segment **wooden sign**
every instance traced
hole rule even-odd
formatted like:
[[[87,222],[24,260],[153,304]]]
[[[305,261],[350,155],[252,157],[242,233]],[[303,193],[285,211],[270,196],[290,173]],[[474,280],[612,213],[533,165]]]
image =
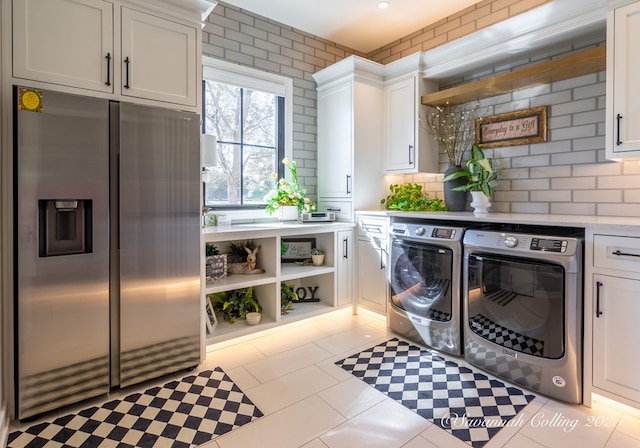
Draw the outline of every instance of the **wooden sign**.
[[[547,141],[547,106],[537,108],[480,118],[476,119],[476,143],[485,148],[521,145],[543,142]]]

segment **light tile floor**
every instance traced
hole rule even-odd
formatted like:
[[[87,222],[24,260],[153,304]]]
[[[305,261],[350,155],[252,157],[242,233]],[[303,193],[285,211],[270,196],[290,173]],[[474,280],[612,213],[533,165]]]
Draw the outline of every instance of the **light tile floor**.
[[[386,321],[382,316],[364,311],[353,317],[349,308],[260,333],[228,343],[209,346],[204,369],[220,366],[264,413],[264,417],[220,437],[201,447],[210,448],[276,447],[281,448],[357,448],[361,447],[400,448],[470,448],[466,444],[336,366],[335,362],[397,335],[386,328]],[[536,398],[522,413],[517,426],[504,428],[484,447],[489,448],[549,448],[575,446],[582,448],[623,448],[640,447],[640,411],[608,403],[595,401],[592,408],[565,404],[536,394]],[[459,364],[466,364],[463,360],[452,358]]]
[[[197,370],[205,370],[220,366],[266,416],[200,446],[204,448],[376,448],[470,448],[466,444],[364,383],[333,363],[398,335],[387,329],[385,317],[362,310],[356,317],[348,308],[208,347],[206,360]],[[640,448],[640,411],[608,402],[595,402],[592,408],[561,403],[536,394],[536,398],[516,418],[518,425],[504,428],[486,444],[485,448],[548,448],[577,446],[581,448]],[[108,399],[120,398],[185,375],[181,373],[109,394]],[[56,411],[58,417],[108,400],[102,397]],[[15,422],[9,430],[32,426]],[[461,365],[467,365],[462,359],[450,358]]]

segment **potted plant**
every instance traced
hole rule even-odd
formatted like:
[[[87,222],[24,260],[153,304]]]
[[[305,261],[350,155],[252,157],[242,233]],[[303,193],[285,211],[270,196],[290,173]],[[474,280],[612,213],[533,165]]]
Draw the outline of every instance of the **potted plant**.
[[[479,102],[471,106],[459,105],[452,105],[448,102],[444,105],[435,107],[425,114],[425,119],[421,121],[427,133],[434,137],[447,156],[449,166],[445,171],[443,180],[445,203],[449,211],[464,211],[466,203],[466,193],[456,188],[464,184],[464,180],[458,177],[450,177],[452,173],[464,170],[462,166],[463,157],[466,150],[475,140],[475,123],[478,116]]]
[[[220,252],[214,243],[205,243],[206,261],[206,275],[207,279],[219,279],[227,276],[227,254],[220,254]]]
[[[428,194],[424,192],[421,185],[414,183],[409,183],[405,184],[394,184],[390,185],[390,195],[380,201],[383,206],[389,210],[412,211],[446,211],[447,208],[442,200],[438,198],[432,199],[428,199]]]
[[[325,252],[321,249],[317,248],[313,248],[311,251],[312,262],[314,266],[319,266],[323,265],[325,256]]]
[[[297,220],[299,211],[305,207],[312,207],[312,201],[306,197],[306,188],[299,184],[297,173],[297,166],[295,161],[291,161],[287,158],[283,158],[282,162],[289,170],[291,181],[284,178],[279,179],[276,184],[275,188],[265,195],[264,199],[267,204],[266,209],[270,216],[276,211],[280,222],[290,220]],[[277,179],[278,175],[274,171],[271,178]]]
[[[466,170],[458,171],[446,176],[443,180],[445,181],[460,178],[467,178],[466,183],[453,189],[462,192],[470,191],[473,199],[471,205],[474,209],[474,214],[486,214],[491,204],[489,200],[493,190],[492,183],[497,179],[498,173],[494,167],[492,158],[487,158],[480,146],[474,143],[471,150],[471,157],[466,163]]]
[[[209,294],[207,295],[212,304],[214,311],[222,313],[223,319],[228,321],[233,324],[236,319],[245,319],[248,313],[260,313],[262,308],[254,294],[253,287],[249,287],[222,292]]]
[[[284,280],[281,284],[281,315],[286,315],[289,311],[293,310],[292,302],[297,301],[300,299],[295,291],[295,284],[287,284]]]

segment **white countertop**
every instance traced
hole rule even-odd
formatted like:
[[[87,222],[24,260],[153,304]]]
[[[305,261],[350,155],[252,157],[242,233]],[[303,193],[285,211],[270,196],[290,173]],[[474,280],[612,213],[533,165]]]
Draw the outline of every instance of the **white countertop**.
[[[269,222],[265,223],[235,224],[227,226],[218,226],[203,228],[202,234],[205,241],[214,241],[229,238],[246,238],[240,234],[251,232],[251,238],[256,238],[274,236],[291,236],[347,230],[354,228],[355,223],[349,222],[324,222],[302,223],[294,222],[290,223]]]
[[[626,217],[568,215],[538,214],[504,213],[491,213],[481,216],[476,216],[471,212],[407,212],[376,210],[369,211],[361,210],[356,213],[362,215],[371,215],[414,218],[442,220],[469,221],[495,223],[514,223],[534,225],[543,225],[567,227],[579,227],[592,230],[612,230],[640,232],[640,218]]]

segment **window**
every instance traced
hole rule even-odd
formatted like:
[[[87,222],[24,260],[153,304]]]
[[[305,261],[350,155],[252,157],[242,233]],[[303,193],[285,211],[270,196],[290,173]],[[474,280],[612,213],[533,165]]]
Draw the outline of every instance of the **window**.
[[[283,174],[280,160],[287,155],[285,149],[290,141],[292,116],[290,109],[292,83],[290,79],[204,57],[203,79],[203,133],[217,136],[217,164],[206,171],[203,177],[204,187],[204,205],[219,208],[258,208],[264,205],[263,197],[273,186],[272,172],[277,171],[280,178]]]

